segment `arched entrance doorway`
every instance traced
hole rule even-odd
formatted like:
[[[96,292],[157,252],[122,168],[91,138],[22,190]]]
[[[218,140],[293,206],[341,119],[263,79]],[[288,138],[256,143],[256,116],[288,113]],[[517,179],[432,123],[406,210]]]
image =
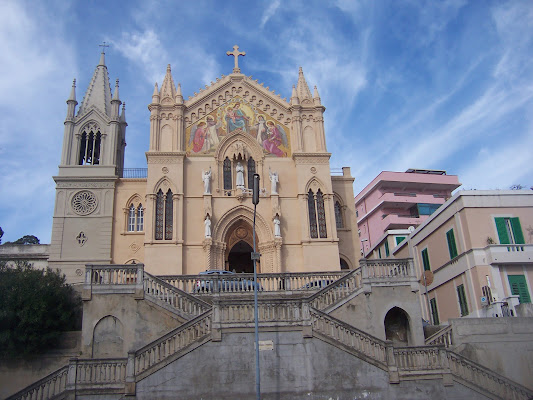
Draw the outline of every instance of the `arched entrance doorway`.
[[[394,344],[401,345],[408,345],[410,333],[409,323],[407,315],[404,310],[398,307],[394,307],[388,311],[385,317],[384,322],[386,340],[391,340]]]
[[[239,273],[253,273],[253,263],[251,259],[251,254],[253,250],[253,232],[252,227],[245,220],[238,220],[229,230],[226,237],[226,246],[225,269]],[[256,237],[256,243],[258,243],[257,236]],[[260,270],[258,266],[258,271]]]

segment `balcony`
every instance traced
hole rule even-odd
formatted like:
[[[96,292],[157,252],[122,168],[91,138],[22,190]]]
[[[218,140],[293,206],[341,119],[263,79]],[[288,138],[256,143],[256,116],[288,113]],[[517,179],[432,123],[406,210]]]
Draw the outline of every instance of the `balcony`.
[[[392,229],[400,229],[407,228],[410,226],[417,226],[421,224],[428,216],[417,217],[413,217],[408,214],[399,214],[393,213],[395,214],[390,214],[383,218],[382,225],[384,231]]]
[[[533,263],[533,245],[529,244],[511,244],[507,245],[491,245],[484,248],[487,256],[487,264],[514,264]]]

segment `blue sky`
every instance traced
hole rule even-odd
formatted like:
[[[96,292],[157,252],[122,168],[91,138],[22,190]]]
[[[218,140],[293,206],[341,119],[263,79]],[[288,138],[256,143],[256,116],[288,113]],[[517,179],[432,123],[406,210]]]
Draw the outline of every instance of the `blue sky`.
[[[533,1],[500,1],[454,0],[328,1],[146,1],[45,1],[1,0],[0,5],[0,161],[0,225],[5,232],[3,241],[14,240],[26,234],[35,234],[44,243],[50,243],[55,187],[52,179],[60,160],[64,120],[72,79],[76,77],[78,103],[82,98],[99,59],[99,44],[105,41],[111,44],[105,55],[111,81],[120,78],[120,98],[126,102],[127,128],[126,167],[145,167],[149,136],[149,114],[147,108],[156,81],[160,84],[170,62],[175,82],[181,82],[185,98],[223,74],[231,74],[233,59],[225,54],[235,43],[248,54],[238,61],[242,71],[289,99],[301,65],[310,87],[317,86],[326,109],[325,118],[327,144],[332,167],[351,166],[355,195],[382,170],[404,171],[409,168],[443,169],[458,175],[464,189],[505,189],[514,184],[533,186]]]

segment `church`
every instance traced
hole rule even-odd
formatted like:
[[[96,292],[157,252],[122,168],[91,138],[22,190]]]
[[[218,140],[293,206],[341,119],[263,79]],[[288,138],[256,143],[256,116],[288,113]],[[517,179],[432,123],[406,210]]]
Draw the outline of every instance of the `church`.
[[[176,85],[169,65],[160,88],[156,82],[149,106],[150,134],[146,152],[147,168],[124,169],[127,122],[119,95],[118,80],[112,95],[104,52],[78,110],[74,84],[69,98],[59,173],[55,176],[56,194],[49,264],[64,271],[72,284],[81,283],[85,263],[131,264],[145,263],[147,271],[156,274],[194,274],[206,270],[227,270],[237,272],[254,272],[250,256],[253,246],[253,207],[251,199],[252,178],[256,172],[260,177],[260,201],[257,207],[256,238],[257,248],[261,255],[257,272],[265,273],[331,271],[357,268],[360,250],[355,218],[353,183],[349,167],[332,176],[324,131],[324,110],[316,85],[312,94],[300,67],[290,100],[286,101],[262,84],[242,74],[238,62],[244,54],[236,48],[227,54],[235,58],[233,73],[217,79],[185,101],[180,84]]]
[[[20,363],[0,376],[0,395],[11,399],[185,399],[189,400],[259,398],[266,400],[323,399],[529,399],[533,394],[526,361],[506,358],[509,365],[482,365],[472,343],[487,330],[501,333],[500,319],[491,324],[465,321],[458,327],[435,327],[431,335],[425,335],[420,302],[420,281],[411,258],[362,260],[350,168],[332,169],[326,143],[323,106],[316,85],[311,92],[301,67],[296,73],[289,102],[241,71],[239,64],[245,54],[236,46],[225,54],[234,58],[234,69],[185,99],[168,66],[160,87],[156,82],[146,117],[150,120],[149,140],[146,146],[147,168],[124,168],[127,123],[125,106],[120,97],[118,79],[112,91],[103,51],[78,110],[75,81],[68,99],[62,151],[56,182],[56,195],[48,266],[60,269],[79,290],[83,301],[82,331],[69,332],[68,343],[34,369]],[[529,340],[524,318],[506,320],[506,327],[515,335],[505,344],[521,351]],[[253,201],[254,176],[259,176],[259,203]],[[254,247],[259,255],[256,281],[252,273]],[[483,347],[483,355],[499,349],[499,341]],[[258,289],[258,312],[254,315],[254,289]],[[255,320],[259,327],[257,353],[254,332]]]

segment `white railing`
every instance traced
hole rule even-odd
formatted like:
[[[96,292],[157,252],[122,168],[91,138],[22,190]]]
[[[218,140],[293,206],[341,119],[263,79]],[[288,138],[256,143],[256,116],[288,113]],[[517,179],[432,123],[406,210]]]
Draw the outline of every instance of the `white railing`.
[[[318,292],[309,298],[309,302],[311,306],[319,310],[323,310],[332,305],[338,303],[352,294],[361,288],[361,268],[352,271],[340,279],[325,286]]]
[[[143,287],[145,295],[157,301],[160,301],[168,305],[174,309],[183,313],[191,317],[195,317],[205,312],[211,308],[209,304],[183,291],[178,289],[170,284],[148,273],[144,272],[144,283]]]
[[[447,350],[447,355],[449,367],[453,375],[474,385],[494,395],[498,398],[502,399],[523,400],[527,400],[533,397],[533,391],[530,390],[478,364],[473,362],[458,354]]]
[[[436,346],[427,346],[421,347],[394,347],[394,356],[396,364],[400,373],[405,372],[422,372],[427,373],[427,371],[436,370],[441,370],[445,368],[445,365],[440,355],[441,348]]]
[[[118,384],[124,385],[125,380],[127,359],[92,359],[88,360],[77,360],[76,367],[76,385],[87,385]]]
[[[304,319],[308,319],[307,304],[304,300],[275,300],[261,299],[258,303],[258,320],[260,324],[267,324],[272,327],[272,324],[280,323],[301,324]],[[253,326],[254,320],[254,305],[252,301],[236,300],[226,301],[214,302],[213,311],[217,317],[217,322],[222,326],[231,326],[248,325]]]
[[[86,264],[86,271],[85,284],[94,286],[101,285],[133,285],[142,281],[142,271],[145,265],[141,264],[111,265],[102,265]]]
[[[209,336],[211,332],[212,310],[205,313],[173,330],[159,339],[138,350],[134,354],[134,373],[137,375],[164,361],[195,343]]]
[[[387,362],[386,343],[362,331],[315,309],[311,308],[310,313],[313,333],[318,332],[325,336],[330,338],[365,356],[383,369],[387,369]]]
[[[65,392],[68,381],[68,375],[69,367],[65,366],[55,371],[47,376],[24,389],[9,397],[5,400],[32,400],[36,399],[49,400],[62,393]]]
[[[377,260],[360,260],[360,266],[362,270],[362,275],[363,279],[377,280],[376,279],[389,281],[394,280],[404,281],[415,277],[412,259],[379,259]]]
[[[157,276],[162,280],[187,293],[194,293],[207,294],[215,292],[233,293],[238,292],[248,292],[253,291],[253,274],[239,274],[211,275],[169,275]],[[341,271],[333,271],[329,272],[295,273],[278,273],[258,274],[257,280],[259,289],[263,292],[270,292],[305,291],[314,291],[320,289],[322,283],[331,283],[346,275],[349,272]]]
[[[453,326],[449,325],[435,333],[426,339],[425,342],[426,345],[443,345],[447,348],[452,345],[452,327]]]

